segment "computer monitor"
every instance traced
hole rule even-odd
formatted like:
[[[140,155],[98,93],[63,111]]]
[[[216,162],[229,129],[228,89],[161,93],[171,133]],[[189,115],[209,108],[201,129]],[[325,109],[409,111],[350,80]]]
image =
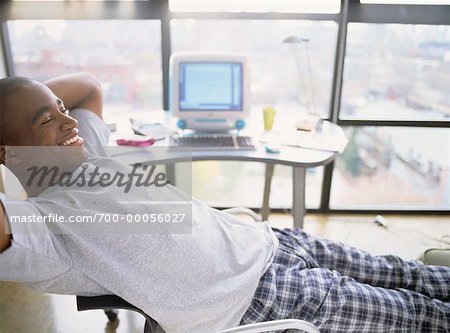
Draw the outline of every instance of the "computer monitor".
[[[248,116],[250,102],[248,60],[244,55],[234,54],[202,53],[176,53],[171,56],[170,67],[170,106],[173,116],[178,118],[177,124],[180,129],[192,129],[198,131],[226,131],[232,129],[242,129],[245,125],[245,120]]]

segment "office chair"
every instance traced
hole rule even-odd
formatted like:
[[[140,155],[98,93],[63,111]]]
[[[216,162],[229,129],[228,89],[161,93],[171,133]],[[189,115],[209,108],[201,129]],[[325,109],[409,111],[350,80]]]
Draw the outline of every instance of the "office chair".
[[[149,316],[143,311],[136,307],[119,297],[114,295],[103,295],[99,296],[92,296],[88,297],[82,296],[76,296],[77,304],[77,310],[79,311],[99,309],[103,309],[110,322],[113,322],[118,316],[118,309],[131,310],[139,313],[144,316],[145,322],[144,333],[153,333],[157,332],[158,324]]]
[[[114,321],[118,315],[118,309],[123,309],[137,312],[144,316],[145,320],[144,333],[162,333],[164,332],[155,320],[154,320],[142,310],[134,306],[116,295],[103,295],[101,296],[92,296],[88,297],[82,296],[77,296],[77,307],[78,311],[98,309],[103,309],[110,322]],[[308,333],[320,333],[318,329],[312,324],[299,319],[286,319],[246,325],[221,331],[216,333],[257,333],[277,330],[296,329]],[[248,208],[238,207],[224,210],[226,212],[233,214],[246,214],[253,218],[254,221],[261,222],[260,217]]]
[[[144,333],[162,333],[164,332],[154,320],[143,311],[127,302],[118,296],[112,295],[103,295],[101,296],[93,296],[91,297],[77,296],[77,307],[78,311],[98,309],[103,309],[111,322],[117,318],[117,309],[123,309],[137,312],[144,316],[145,320]],[[299,319],[286,319],[246,325],[224,330],[215,333],[257,333],[277,330],[296,329],[308,333],[320,333],[318,329],[312,324]]]

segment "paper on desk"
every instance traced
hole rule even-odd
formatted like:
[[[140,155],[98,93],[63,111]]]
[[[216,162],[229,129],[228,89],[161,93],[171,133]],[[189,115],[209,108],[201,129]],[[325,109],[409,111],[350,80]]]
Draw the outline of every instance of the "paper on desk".
[[[348,141],[342,129],[338,126],[334,126],[330,127],[324,124],[323,128],[318,131],[316,130],[310,131],[290,130],[281,132],[282,131],[272,131],[264,134],[261,140],[262,142],[279,144],[288,146],[292,146],[320,150],[335,151],[341,153],[345,148]]]
[[[158,123],[149,123],[141,122],[137,120],[130,118],[131,125],[133,130],[138,133],[148,136],[156,140],[161,140],[174,134],[175,132],[167,127],[161,123],[157,122]]]

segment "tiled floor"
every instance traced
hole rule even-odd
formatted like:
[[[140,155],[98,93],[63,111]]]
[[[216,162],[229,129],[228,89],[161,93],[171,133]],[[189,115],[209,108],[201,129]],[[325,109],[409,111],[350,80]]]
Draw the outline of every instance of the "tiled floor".
[[[103,333],[134,333],[143,331],[143,319],[140,315],[125,311],[120,311],[119,317],[120,321],[108,325],[106,317],[101,310],[81,312],[76,312],[75,296],[50,295],[37,292],[15,283],[0,282],[0,333]],[[372,223],[374,216],[370,215],[334,215],[328,216],[311,214],[306,217],[305,230],[313,234],[340,241],[362,248],[374,254],[396,254],[407,259],[415,259],[427,248],[450,248],[450,220],[449,216],[441,217],[419,216],[385,216],[389,227],[384,228]],[[289,227],[291,223],[289,215],[272,215],[270,219],[272,225],[278,227]]]

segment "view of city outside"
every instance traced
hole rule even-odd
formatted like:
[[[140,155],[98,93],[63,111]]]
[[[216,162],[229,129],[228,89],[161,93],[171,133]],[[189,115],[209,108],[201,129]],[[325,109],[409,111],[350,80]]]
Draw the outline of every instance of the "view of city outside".
[[[161,24],[159,20],[17,20],[8,22],[8,28],[12,51],[15,73],[19,75],[42,81],[55,76],[80,71],[86,71],[92,73],[101,81],[104,94],[105,112],[105,119],[113,119],[115,114],[122,114],[136,108],[150,110],[162,110]]]
[[[344,81],[340,119],[347,119],[418,120],[450,120],[450,37],[450,26],[383,24],[349,23],[348,28],[344,74]]]
[[[336,161],[332,182],[330,204],[331,208],[424,208],[436,208],[449,209],[450,205],[450,130],[446,128],[370,127],[347,127],[346,132],[349,142],[344,152]]]
[[[347,119],[418,120],[450,120],[450,27],[442,26],[350,23],[348,32],[340,118]],[[346,129],[350,141],[345,151],[338,159],[333,177],[330,207],[335,208],[378,207],[433,208],[437,207],[445,209],[450,208],[450,129],[383,127],[351,127]]]
[[[329,110],[337,33],[338,28],[337,23],[329,21],[267,20],[207,20],[177,19],[171,21],[172,52],[189,51],[239,53],[247,55],[250,61],[251,79],[251,102],[255,107],[267,105],[275,106],[281,113],[298,113],[302,111],[310,111],[311,99],[313,109],[327,118]],[[297,37],[297,43],[293,41],[289,42],[285,41],[288,37]]]
[[[321,113],[324,118],[328,116],[330,104],[333,68],[338,27],[336,22],[328,21],[260,20],[207,20],[177,19],[171,21],[172,52],[192,51],[238,53],[246,54],[250,59],[251,79],[251,102],[255,114],[259,114],[264,107],[270,105],[277,109],[277,119],[288,118],[295,118],[303,112],[314,110]],[[264,180],[264,165],[252,163],[214,162],[202,162],[193,164],[194,177],[193,182],[193,191],[194,195],[216,206],[233,206],[240,205],[257,207],[261,205]],[[270,201],[272,207],[281,208],[290,208],[292,204],[292,168],[276,166]],[[323,168],[308,170],[307,177],[306,199],[308,208],[318,208],[320,201],[320,195],[323,173]],[[208,182],[204,181],[207,176]]]
[[[89,71],[101,80],[104,92],[106,118],[110,119],[136,109],[159,111],[162,107],[161,26],[159,20],[19,20],[7,22],[16,74],[42,80],[58,75],[79,71]],[[312,109],[327,117],[329,108],[337,31],[336,22],[281,20],[206,20],[179,19],[171,21],[172,51],[217,51],[245,53],[250,57],[252,104],[256,113],[269,104],[277,109],[277,118],[290,117]],[[341,119],[447,120],[450,115],[450,27],[442,26],[349,23],[341,112]],[[446,128],[349,127],[345,129],[350,140],[346,150],[337,160],[332,184],[330,208],[390,207],[450,208],[450,130]],[[193,195],[218,206],[260,206],[262,198],[264,165],[255,163],[201,162],[193,165]],[[271,207],[286,208],[291,207],[291,168],[276,166],[271,198]],[[319,207],[323,168],[308,169],[306,195],[308,208]]]

